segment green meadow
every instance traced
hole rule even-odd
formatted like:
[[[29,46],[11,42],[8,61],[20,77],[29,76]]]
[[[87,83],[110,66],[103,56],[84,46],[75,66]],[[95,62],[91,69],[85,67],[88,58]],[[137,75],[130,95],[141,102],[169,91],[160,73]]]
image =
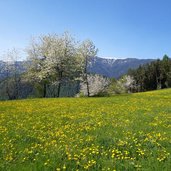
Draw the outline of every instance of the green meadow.
[[[130,170],[161,171],[167,171],[171,170],[171,159],[170,155],[171,151],[171,89],[124,95],[117,95],[113,97],[93,98],[60,98],[38,99],[33,99],[10,101],[0,101],[0,170],[4,171],[8,170],[15,171],[58,171],[62,170],[75,171],[83,170],[126,171]]]

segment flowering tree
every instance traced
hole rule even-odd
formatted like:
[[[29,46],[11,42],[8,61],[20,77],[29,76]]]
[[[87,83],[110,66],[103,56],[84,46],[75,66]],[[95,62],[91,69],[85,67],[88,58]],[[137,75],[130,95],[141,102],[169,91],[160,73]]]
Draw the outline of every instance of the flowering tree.
[[[31,62],[29,67],[28,72],[29,77],[38,81],[44,85],[43,92],[43,97],[46,97],[46,85],[49,83],[57,82],[58,84],[58,90],[57,97],[61,96],[60,95],[61,86],[62,82],[66,82],[75,78],[78,76],[78,69],[80,65],[79,62],[77,52],[77,45],[73,37],[68,33],[64,33],[64,34],[60,36],[55,34],[51,35],[48,35],[39,37],[38,42],[32,41],[30,48],[28,50],[28,58]]]
[[[89,94],[90,96],[94,96],[97,95],[101,93],[101,94],[105,93],[106,89],[108,86],[110,82],[109,78],[99,75],[95,74],[90,74],[88,75],[89,87]],[[84,96],[87,95],[87,86],[83,81],[81,84],[81,88],[80,93],[84,95]]]
[[[87,95],[89,98],[90,94],[89,80],[88,73],[88,65],[90,61],[91,58],[96,56],[96,55],[98,51],[98,50],[95,46],[92,41],[88,40],[86,40],[82,42],[79,47],[79,53],[82,60],[82,77],[83,81],[86,85],[87,91]]]

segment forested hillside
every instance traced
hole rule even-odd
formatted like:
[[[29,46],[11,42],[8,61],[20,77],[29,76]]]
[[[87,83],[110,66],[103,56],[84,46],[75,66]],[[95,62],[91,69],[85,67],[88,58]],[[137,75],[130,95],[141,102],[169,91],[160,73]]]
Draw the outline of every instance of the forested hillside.
[[[165,55],[162,60],[157,60],[152,62],[145,65],[140,66],[138,69],[133,69],[129,70],[128,74],[133,77],[134,81],[134,89],[137,91],[146,91],[160,89],[167,88],[171,87],[171,59],[166,55]]]

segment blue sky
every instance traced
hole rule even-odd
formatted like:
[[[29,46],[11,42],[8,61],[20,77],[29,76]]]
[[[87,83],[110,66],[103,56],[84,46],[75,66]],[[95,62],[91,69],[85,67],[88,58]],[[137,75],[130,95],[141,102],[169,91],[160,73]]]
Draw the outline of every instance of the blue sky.
[[[53,33],[57,33],[61,34],[65,31],[71,32],[77,39],[82,40],[89,38],[94,42],[99,51],[98,56],[104,57],[127,58],[125,57],[138,58],[159,58],[166,54],[171,55],[171,15],[170,11],[171,7],[171,0],[0,0],[0,56],[8,49],[15,47],[21,49],[23,49],[28,46],[31,36],[38,36],[42,34]]]

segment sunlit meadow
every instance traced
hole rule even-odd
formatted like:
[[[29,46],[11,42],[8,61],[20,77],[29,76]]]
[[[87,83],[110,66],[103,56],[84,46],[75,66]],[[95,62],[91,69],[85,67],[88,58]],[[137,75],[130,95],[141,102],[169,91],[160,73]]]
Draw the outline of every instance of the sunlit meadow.
[[[0,101],[0,170],[22,171],[41,170],[58,170],[56,171],[65,170],[105,170],[103,171],[112,170],[120,171],[131,170],[148,170],[157,171],[171,170],[170,160],[171,146],[171,89],[156,91],[151,92],[100,98],[71,98],[49,99],[35,99],[11,101]]]

